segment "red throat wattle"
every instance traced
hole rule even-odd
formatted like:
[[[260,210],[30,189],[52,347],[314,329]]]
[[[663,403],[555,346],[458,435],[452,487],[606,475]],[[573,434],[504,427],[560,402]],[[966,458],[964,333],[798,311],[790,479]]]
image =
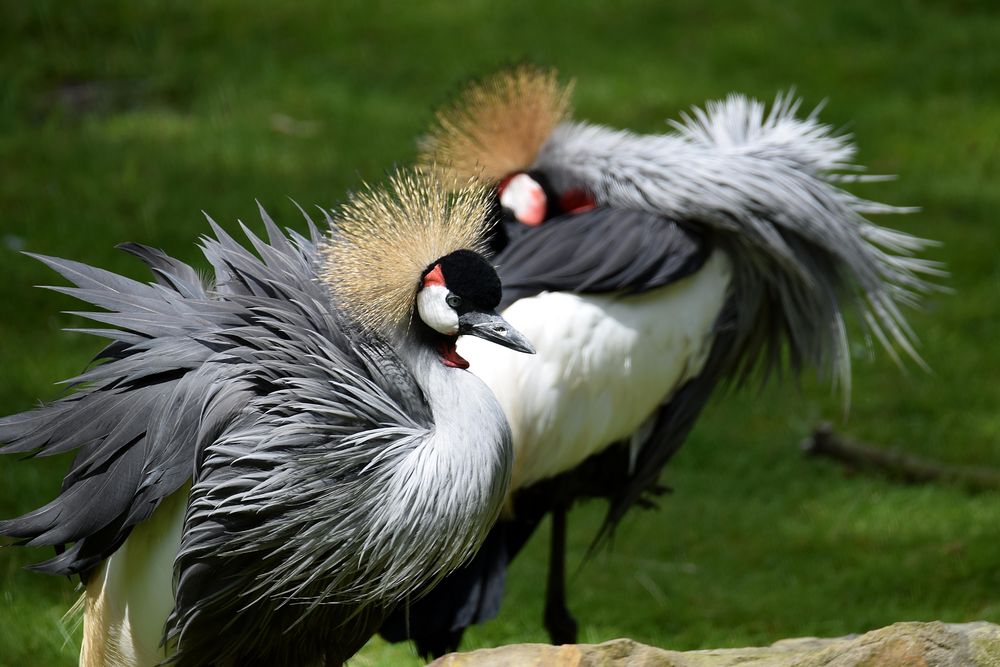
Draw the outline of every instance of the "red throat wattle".
[[[456,344],[457,337],[449,337],[441,342],[438,346],[438,351],[441,357],[442,363],[446,366],[456,368],[465,369],[469,368],[469,362],[457,353]]]
[[[560,208],[567,213],[573,214],[586,212],[596,207],[596,203],[593,197],[583,189],[573,188],[563,193],[560,198]]]
[[[457,353],[456,344],[457,337],[450,336],[445,338],[438,344],[437,349],[440,355],[442,362],[445,366],[463,369],[469,368],[469,362]],[[425,274],[423,281],[423,287],[436,286],[446,286],[442,269],[440,264],[435,264],[433,268]]]

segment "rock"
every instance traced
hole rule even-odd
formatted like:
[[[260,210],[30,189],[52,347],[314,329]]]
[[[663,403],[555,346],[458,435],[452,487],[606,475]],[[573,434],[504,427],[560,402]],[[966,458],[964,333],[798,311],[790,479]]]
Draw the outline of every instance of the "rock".
[[[543,644],[521,644],[447,655],[431,663],[431,667],[738,667],[1000,667],[1000,626],[984,622],[958,624],[903,622],[857,636],[830,639],[802,638],[781,640],[768,647],[687,651],[681,652],[650,647],[628,639],[619,639],[597,644],[552,646]]]

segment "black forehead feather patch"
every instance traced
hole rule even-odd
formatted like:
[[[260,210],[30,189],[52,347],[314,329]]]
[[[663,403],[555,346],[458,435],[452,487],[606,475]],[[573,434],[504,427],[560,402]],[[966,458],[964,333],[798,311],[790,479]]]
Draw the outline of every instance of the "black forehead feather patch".
[[[447,288],[453,293],[481,308],[494,309],[499,305],[502,297],[502,291],[500,279],[491,264],[479,254],[471,250],[462,249],[440,258],[435,264],[440,265]]]

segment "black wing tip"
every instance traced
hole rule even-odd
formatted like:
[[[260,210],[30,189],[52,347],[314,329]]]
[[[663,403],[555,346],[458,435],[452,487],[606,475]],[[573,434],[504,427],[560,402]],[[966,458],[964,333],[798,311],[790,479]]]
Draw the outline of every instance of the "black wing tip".
[[[77,554],[72,549],[63,552],[47,560],[37,563],[26,565],[25,569],[34,572],[55,576],[64,576],[68,577],[76,575],[83,576],[99,564],[102,559],[96,556],[79,559]]]
[[[141,257],[147,253],[157,253],[161,251],[151,246],[136,242],[129,241],[114,245],[115,249],[119,250]]]

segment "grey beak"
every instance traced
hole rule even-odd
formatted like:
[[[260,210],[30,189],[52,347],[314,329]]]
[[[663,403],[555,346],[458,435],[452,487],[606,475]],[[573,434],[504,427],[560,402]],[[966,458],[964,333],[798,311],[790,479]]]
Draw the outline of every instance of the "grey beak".
[[[492,311],[469,311],[459,316],[459,335],[472,335],[523,353],[534,354],[535,350],[527,339],[498,314]]]

